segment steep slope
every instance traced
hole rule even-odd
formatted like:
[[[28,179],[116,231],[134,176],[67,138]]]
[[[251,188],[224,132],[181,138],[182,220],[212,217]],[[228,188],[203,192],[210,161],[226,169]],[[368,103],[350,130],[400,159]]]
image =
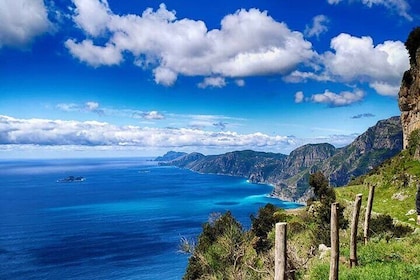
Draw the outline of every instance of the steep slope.
[[[319,168],[324,174],[330,178],[330,183],[335,186],[342,186],[348,183],[351,178],[365,174],[381,163],[385,160],[395,155],[402,150],[402,129],[399,117],[393,117],[389,119],[380,121],[374,126],[370,128],[364,133],[358,137],[349,145],[341,149],[334,155],[322,164]]]
[[[404,73],[399,93],[399,106],[401,113],[401,119],[404,135],[404,148],[406,148],[408,144],[408,138],[412,131],[420,128],[420,101],[419,103],[420,96],[420,27],[416,27],[409,35],[405,44],[410,56],[410,69]]]

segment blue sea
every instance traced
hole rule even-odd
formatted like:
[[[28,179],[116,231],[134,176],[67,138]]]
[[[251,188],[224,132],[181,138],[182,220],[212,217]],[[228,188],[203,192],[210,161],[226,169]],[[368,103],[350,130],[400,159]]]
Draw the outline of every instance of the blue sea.
[[[155,162],[142,158],[130,159],[85,159],[0,161],[0,279],[105,279],[109,280],[118,279],[130,280],[181,279],[186,268],[189,256],[178,251],[181,238],[196,239],[211,213],[231,211],[246,229],[251,225],[249,217],[268,202],[283,208],[295,208],[300,205],[275,199],[267,196],[272,190],[271,186],[250,184],[243,178],[195,173],[185,169],[158,166]],[[68,176],[83,176],[86,181],[68,183],[56,182]]]

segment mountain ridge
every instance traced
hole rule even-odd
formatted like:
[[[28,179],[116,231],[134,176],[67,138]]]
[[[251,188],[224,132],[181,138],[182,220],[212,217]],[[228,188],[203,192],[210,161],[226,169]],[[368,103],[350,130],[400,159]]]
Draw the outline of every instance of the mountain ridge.
[[[385,120],[378,121],[376,125],[371,127],[365,132],[359,136],[350,144],[341,148],[336,148],[332,145],[327,143],[315,144],[307,144],[297,148],[288,155],[279,153],[259,152],[249,150],[228,152],[224,154],[206,156],[199,153],[190,153],[168,161],[160,162],[161,165],[170,165],[189,169],[196,172],[246,177],[252,183],[270,184],[274,187],[272,195],[284,200],[301,202],[305,202],[312,194],[309,187],[309,175],[316,171],[321,171],[330,180],[330,184],[334,186],[342,186],[346,184],[353,178],[367,173],[385,160],[395,155],[401,151],[403,146],[402,128],[400,118],[396,116]]]

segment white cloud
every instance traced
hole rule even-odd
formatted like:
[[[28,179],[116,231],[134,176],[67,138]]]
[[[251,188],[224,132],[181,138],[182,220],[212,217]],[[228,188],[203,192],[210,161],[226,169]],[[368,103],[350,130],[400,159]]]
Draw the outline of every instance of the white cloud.
[[[92,101],[88,101],[90,102],[86,102],[86,107],[88,111],[94,111],[98,109],[99,107],[99,103]]]
[[[5,46],[23,48],[32,42],[34,38],[52,30],[52,24],[48,19],[47,9],[43,0],[2,0],[0,3],[0,47]]]
[[[148,120],[160,120],[165,118],[164,115],[157,111],[149,111],[151,112],[147,112],[143,114],[143,118],[144,118]]]
[[[208,152],[212,154],[238,150],[250,149],[275,152],[288,153],[300,146],[309,143],[323,143],[327,142],[339,147],[350,143],[358,135],[330,135],[308,138],[297,138],[293,136],[268,135],[260,132],[243,134],[232,131],[226,131],[227,125],[222,118],[207,115],[195,116],[196,128],[156,128],[135,126],[131,125],[119,126],[104,122],[92,121],[72,121],[41,119],[21,119],[0,115],[0,153],[7,157],[11,156],[20,157],[61,156],[86,156],[91,155],[102,156],[107,155],[112,156],[125,155],[130,156],[137,155],[141,156],[161,154],[171,149],[193,152],[193,151]],[[198,128],[200,124],[204,127],[213,126],[217,131],[205,130]]]
[[[199,88],[216,87],[221,88],[227,85],[226,84],[225,78],[221,77],[207,77],[202,81],[204,82],[199,83],[198,86]]]
[[[212,77],[216,76],[238,78],[256,75],[277,74],[286,74],[293,70],[300,64],[311,58],[314,54],[311,43],[305,40],[300,32],[291,31],[285,24],[276,21],[265,12],[256,9],[240,10],[223,18],[220,29],[207,30],[205,23],[199,20],[183,19],[177,19],[174,11],[169,11],[163,3],[156,11],[150,8],[146,9],[140,16],[132,14],[119,16],[113,13],[109,8],[106,1],[92,0],[72,0],[76,7],[73,19],[81,29],[93,38],[78,43],[73,39],[69,39],[66,44],[73,56],[95,67],[102,65],[119,64],[122,60],[121,52],[128,53],[134,55],[134,64],[144,68],[153,68],[154,79],[156,83],[168,86],[173,85],[179,75]],[[96,46],[92,40],[99,36],[101,42],[108,40],[103,46]],[[97,7],[99,15],[92,16],[92,22],[89,15],[94,11],[93,7]]]
[[[83,104],[69,103],[60,103],[55,106],[58,110],[66,112],[78,112],[95,113],[104,116],[102,115],[117,117],[121,117],[137,119],[154,120],[160,120],[165,119],[164,113],[154,110],[149,111],[145,111],[130,109],[118,109],[99,106],[101,105],[97,102],[93,101],[89,101]]]
[[[73,57],[78,58],[80,61],[85,62],[95,67],[103,65],[109,66],[118,64],[123,61],[123,57],[120,50],[114,45],[108,42],[105,46],[95,46],[91,40],[85,40],[79,43],[72,39],[68,39],[65,43],[65,45],[69,50]]]
[[[295,94],[295,103],[302,103],[304,100],[304,93],[301,91],[297,92]]]
[[[55,107],[60,110],[66,112],[71,112],[80,111],[80,106],[74,103],[59,103],[61,104],[57,104]]]
[[[157,67],[153,72],[155,77],[154,79],[157,84],[161,84],[167,86],[171,86],[176,82],[178,75],[176,72],[168,68],[164,67]]]
[[[41,119],[21,119],[5,116],[0,116],[0,145],[30,145],[53,146],[71,145],[90,146],[125,146],[158,147],[166,148],[177,147],[209,147],[213,146],[226,147],[267,147],[281,145],[287,145],[289,140],[288,137],[278,136],[269,136],[261,133],[241,134],[229,131],[213,132],[196,129],[180,128],[181,129],[153,128],[134,126],[116,126],[105,122],[89,121],[84,122]]]
[[[346,106],[350,105],[354,103],[359,102],[364,98],[365,94],[363,91],[359,90],[355,90],[354,92],[344,91],[338,94],[332,92],[328,90],[325,90],[324,93],[312,95],[311,100],[312,102],[319,103],[323,103],[333,107]]]
[[[242,87],[245,86],[245,81],[242,79],[236,79],[235,82],[238,87]]]
[[[328,76],[337,81],[348,82],[368,82],[372,88],[379,89],[378,93],[383,94],[378,85],[389,88],[395,88],[399,86],[402,75],[409,68],[408,55],[403,43],[399,41],[386,41],[375,46],[371,37],[355,37],[348,34],[341,34],[331,40],[331,47],[334,52],[327,52],[321,56],[325,72],[322,74]]]
[[[329,81],[333,81],[332,77],[326,73],[305,72],[297,70],[296,70],[291,73],[283,78],[284,81],[291,83],[297,83],[310,79],[318,81],[324,81],[322,82]]]
[[[360,2],[364,5],[370,7],[377,5],[383,6],[393,12],[394,12],[410,21],[414,20],[410,14],[409,15],[410,7],[409,3],[405,0],[357,0]],[[326,1],[330,4],[340,4],[338,3],[345,1],[343,0],[328,0]],[[348,0],[349,3],[355,2],[355,0]]]
[[[400,86],[396,85],[392,85],[382,82],[374,82],[370,84],[370,88],[371,87],[378,93],[385,96],[397,96],[400,89]]]
[[[72,0],[76,6],[74,13],[73,19],[76,24],[89,35],[96,36],[101,35],[106,30],[106,26],[110,19],[111,13],[107,0]]]
[[[329,23],[329,18],[324,15],[318,15],[314,17],[312,21],[312,26],[308,26],[308,24],[305,29],[304,34],[309,37],[314,37],[314,36],[318,37],[323,33],[327,32],[328,30],[327,24]]]

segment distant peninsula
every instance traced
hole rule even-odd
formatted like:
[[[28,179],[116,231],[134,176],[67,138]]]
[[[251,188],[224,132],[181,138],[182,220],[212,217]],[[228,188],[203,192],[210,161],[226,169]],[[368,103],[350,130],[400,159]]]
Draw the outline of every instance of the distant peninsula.
[[[164,162],[171,161],[186,155],[188,154],[183,152],[170,151],[168,152],[162,156],[160,156],[154,159],[155,161]]]
[[[399,153],[403,147],[403,138],[401,122],[399,117],[393,117],[388,119],[380,121],[357,138],[350,144],[342,148],[336,148],[332,145],[327,143],[319,144],[308,144],[294,150],[288,155],[277,153],[258,152],[250,150],[229,152],[221,155],[205,155],[198,153],[192,153],[188,154],[171,151],[161,157],[156,158],[160,165],[169,165],[192,170],[197,172],[246,177],[250,182],[268,184],[275,186],[272,195],[281,199],[289,201],[304,202],[312,195],[309,186],[309,174],[320,170],[330,180],[330,184],[334,186],[342,186],[347,184],[351,179],[369,172],[384,161]]]

